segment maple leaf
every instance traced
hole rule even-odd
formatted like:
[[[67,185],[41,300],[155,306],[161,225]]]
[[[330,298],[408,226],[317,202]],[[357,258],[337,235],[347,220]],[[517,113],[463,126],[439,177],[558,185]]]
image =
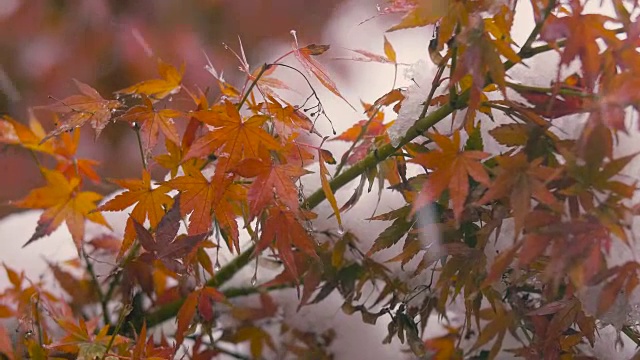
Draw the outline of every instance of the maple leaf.
[[[0,143],[2,143],[21,146],[27,149],[53,155],[55,150],[54,141],[45,141],[46,133],[38,120],[34,117],[32,112],[30,112],[28,127],[24,125],[7,115],[4,115],[0,121]]]
[[[251,354],[254,359],[263,358],[263,350],[266,345],[275,352],[276,347],[273,341],[271,334],[260,327],[254,326],[246,326],[239,329],[234,335],[234,341],[238,343],[248,341]]]
[[[286,270],[290,272],[298,282],[298,272],[292,245],[310,257],[317,258],[318,256],[315,250],[315,241],[309,237],[309,235],[305,229],[296,219],[294,213],[287,209],[280,206],[269,208],[267,216],[262,223],[260,238],[257,244],[255,252],[258,254],[268,247],[273,247],[278,250],[279,257],[283,262]]]
[[[328,75],[326,71],[320,64],[310,56],[316,56],[325,52],[330,47],[327,45],[320,45],[312,44],[301,48],[299,47],[295,31],[291,31],[294,38],[293,47],[293,51],[296,58],[303,66],[307,72],[314,75],[319,80],[322,85],[334,94],[346,102],[352,109],[356,110],[339,91],[335,83]]]
[[[275,199],[293,211],[299,209],[298,194],[298,190],[293,180],[310,172],[298,166],[290,164],[277,164],[268,158],[250,158],[242,161],[234,168],[234,172],[245,178],[256,178],[248,191],[249,214],[252,219],[270,204],[273,204]]]
[[[463,358],[460,353],[456,349],[456,343],[460,336],[458,329],[446,326],[447,333],[439,337],[428,339],[424,342],[426,348],[435,353],[432,358],[434,360],[448,360],[461,359]]]
[[[517,338],[516,332],[517,316],[511,311],[506,310],[502,305],[496,304],[495,309],[490,308],[481,310],[479,316],[484,320],[490,321],[480,330],[479,335],[471,350],[474,351],[495,338],[496,339],[492,347],[488,358],[495,358],[498,354],[502,346],[505,336],[508,331]]]
[[[26,208],[45,209],[39,220],[35,232],[24,246],[44,236],[49,235],[65,221],[79,253],[84,236],[84,221],[88,220],[104,226],[110,228],[102,214],[94,212],[96,208],[96,202],[102,199],[102,195],[88,191],[79,191],[81,179],[74,177],[68,180],[60,172],[42,168],[41,171],[48,185],[32,190],[23,200],[12,202],[15,206]]]
[[[119,118],[119,120],[134,122],[141,124],[142,140],[147,154],[157,145],[158,135],[160,131],[164,134],[165,138],[176,144],[180,144],[179,136],[177,131],[174,126],[173,119],[182,116],[181,112],[171,109],[166,109],[158,110],[154,109],[153,104],[147,96],[144,96],[144,104],[130,108],[126,113]]]
[[[506,154],[495,158],[499,166],[495,169],[497,176],[492,185],[477,203],[482,204],[498,199],[507,198],[513,210],[516,235],[520,232],[526,215],[531,207],[531,197],[553,209],[559,209],[559,202],[547,188],[546,184],[558,176],[559,170],[542,166],[542,159],[540,158],[530,161],[522,151],[512,155]]]
[[[80,132],[77,131],[72,134],[68,133],[63,133],[55,143],[55,151],[54,155],[58,161],[56,166],[56,170],[64,174],[67,178],[71,178],[75,176],[85,176],[95,183],[101,183],[101,178],[96,172],[94,168],[100,162],[90,159],[80,159],[76,158],[76,154],[80,140]]]
[[[198,290],[192,292],[188,295],[177,314],[176,318],[177,322],[176,337],[177,346],[183,342],[185,333],[196,315],[196,312],[206,313],[212,311],[211,306],[213,302],[226,302],[225,296],[213,287],[206,286]]]
[[[47,109],[63,116],[58,127],[43,138],[42,142],[50,138],[82,126],[86,123],[90,121],[92,127],[95,131],[95,138],[97,138],[110,120],[113,112],[122,106],[122,103],[116,100],[106,100],[93,88],[88,85],[76,80],[74,80],[81,94],[70,96],[51,105],[38,107]]]
[[[361,120],[341,134],[331,139],[330,141],[342,141],[351,142],[360,141],[360,143],[355,146],[352,151],[343,154],[349,156],[346,160],[343,155],[342,162],[349,165],[352,165],[364,158],[372,147],[376,138],[382,136],[388,141],[388,136],[385,136],[387,130],[392,124],[392,122],[384,124],[384,112],[379,112],[369,120]]]
[[[490,185],[489,176],[480,161],[490,155],[480,151],[460,151],[460,135],[458,130],[453,135],[453,139],[437,133],[430,134],[429,137],[438,145],[439,149],[417,155],[411,162],[419,164],[432,171],[414,203],[413,211],[418,210],[428,203],[437,200],[445,189],[449,189],[449,195],[452,201],[455,219],[459,222],[469,190],[469,176],[486,187]]]
[[[138,360],[158,360],[167,359],[173,356],[175,352],[173,347],[165,346],[157,346],[154,342],[154,337],[150,336],[147,340],[147,329],[146,322],[144,322],[133,349],[132,348],[131,357],[124,357],[125,359]]]
[[[337,201],[334,194],[328,179],[328,176],[330,176],[329,172],[326,166],[324,158],[323,158],[321,149],[319,149],[318,154],[320,170],[321,183],[322,189],[328,202],[333,210],[334,214],[336,217],[339,227],[342,228],[342,221],[339,208],[338,209]]]
[[[78,358],[92,358],[104,355],[108,345],[115,347],[128,343],[128,339],[120,335],[115,335],[109,334],[109,325],[106,325],[97,331],[97,319],[93,319],[86,321],[81,317],[77,322],[72,319],[62,318],[54,318],[56,323],[65,333],[64,337],[49,345],[53,348],[63,352],[77,354]]]
[[[219,149],[219,157],[228,157],[228,165],[234,165],[244,158],[259,157],[259,149],[263,147],[269,150],[278,150],[282,147],[279,142],[263,129],[264,123],[269,120],[269,116],[263,115],[255,115],[243,122],[237,107],[226,100],[224,104],[214,106],[209,110],[199,111],[193,114],[198,120],[215,127],[212,131],[196,140],[185,157],[185,160],[195,157],[202,157],[207,156]]]
[[[152,229],[157,226],[165,213],[165,209],[172,205],[172,198],[166,194],[170,189],[168,186],[162,184],[154,188],[151,183],[151,176],[149,172],[145,170],[142,174],[142,179],[112,179],[111,181],[117,184],[126,190],[96,209],[99,211],[121,211],[135,204],[126,224],[125,229],[124,239],[119,256],[122,256],[127,249],[131,246],[135,237],[134,225],[133,220],[143,224],[148,217]]]
[[[209,236],[209,232],[192,235],[176,237],[179,229],[181,220],[179,195],[177,195],[171,208],[161,219],[153,235],[142,225],[133,218],[134,228],[138,239],[141,245],[147,252],[139,256],[143,261],[148,263],[156,259],[161,261],[168,270],[175,272],[183,268],[183,264],[176,260],[182,258],[189,254],[197,244]]]
[[[273,97],[269,95],[266,95],[269,101],[265,103],[267,113],[272,115],[276,121],[278,133],[284,137],[288,137],[293,131],[300,129],[311,131],[315,125],[303,112],[284,101],[284,106]]]
[[[212,180],[208,181],[199,170],[191,167],[185,169],[186,175],[175,178],[165,183],[169,187],[180,191],[182,200],[181,211],[183,215],[190,214],[188,231],[190,235],[210,231],[212,224],[212,218],[214,217],[223,231],[228,236],[229,248],[235,247],[239,252],[239,233],[236,219],[237,215],[236,204],[245,198],[245,189],[240,185],[233,183],[233,174],[227,174],[217,169]]]
[[[80,279],[76,278],[70,273],[65,271],[59,266],[53,263],[49,263],[49,266],[56,280],[62,289],[70,295],[72,299],[71,302],[74,306],[88,305],[98,300],[98,294],[96,291],[95,284],[89,279]]]
[[[145,95],[155,100],[160,100],[170,95],[178,93],[181,88],[181,83],[184,72],[184,63],[179,71],[173,66],[159,59],[158,60],[158,72],[162,79],[154,79],[141,82],[121,90],[117,91],[117,93],[131,95],[129,94]]]
[[[459,56],[453,75],[452,73],[451,83],[461,82],[462,88],[470,87],[462,81],[466,76],[470,76],[471,80],[471,92],[469,100],[469,109],[466,116],[466,122],[469,126],[475,114],[476,110],[480,108],[480,103],[483,99],[483,90],[485,86],[487,73],[490,76],[492,81],[496,84],[506,97],[506,92],[505,69],[500,58],[500,54],[518,62],[520,60],[510,47],[497,47],[495,43],[485,31],[485,23],[480,17],[471,17],[469,20],[470,24],[455,38],[458,45]],[[512,51],[508,53],[503,52],[507,49]]]
[[[607,82],[606,86],[601,87],[599,97],[593,104],[594,109],[590,114],[587,127],[593,128],[594,123],[602,123],[614,129],[618,130],[627,131],[625,124],[625,120],[627,116],[625,109],[629,106],[633,106],[637,112],[640,99],[638,92],[640,85],[640,80],[635,72],[631,72],[627,71],[616,75],[610,78]]]
[[[561,17],[550,15],[544,23],[540,33],[540,39],[554,44],[561,39],[566,39],[566,43],[560,57],[560,64],[569,65],[576,57],[580,58],[586,87],[589,91],[593,89],[599,73],[603,64],[603,59],[600,55],[600,47],[598,42],[604,40],[607,44],[615,46],[619,41],[614,30],[607,29],[605,24],[614,19],[600,14],[582,14],[583,6],[579,1],[571,1],[572,15]]]
[[[99,162],[89,159],[78,159],[75,157],[80,137],[80,132],[73,132],[73,134],[63,133],[61,138],[45,140],[46,134],[40,123],[30,110],[29,115],[29,125],[28,127],[5,115],[0,121],[0,143],[22,146],[23,148],[53,156],[58,162],[56,166],[56,170],[60,171],[68,178],[76,176],[84,175],[94,182],[99,183],[100,178],[93,168]]]
[[[185,163],[184,157],[195,140],[197,131],[202,127],[202,123],[192,116],[188,123],[180,144],[175,143],[167,138],[165,140],[166,153],[158,155],[155,159],[158,164],[170,170],[172,178],[176,176],[180,167],[191,166],[200,169],[205,166],[207,159],[193,159],[192,161]],[[208,106],[202,103],[197,106]]]
[[[395,0],[389,8],[385,9],[385,13],[406,13],[402,19],[401,22],[388,29],[387,32],[416,27],[421,27],[436,23],[440,18],[446,15],[449,9],[449,0],[417,0],[411,1]]]
[[[396,54],[395,50],[385,35],[384,40],[384,49],[385,55],[379,55],[365,50],[355,49],[350,49],[350,50],[363,56],[364,57],[344,58],[335,58],[335,60],[348,60],[366,62],[391,63],[396,64]]]

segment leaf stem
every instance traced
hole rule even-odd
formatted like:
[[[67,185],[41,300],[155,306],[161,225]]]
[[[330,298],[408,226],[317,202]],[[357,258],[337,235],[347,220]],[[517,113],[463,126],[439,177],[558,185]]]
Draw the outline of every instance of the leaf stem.
[[[127,305],[123,305],[123,307],[120,312],[119,318],[114,331],[111,336],[109,341],[107,345],[101,360],[105,360],[107,355],[120,331],[120,329],[128,313],[132,310],[130,304],[125,304]]]
[[[262,66],[259,73],[258,74],[252,82],[239,103],[238,102],[237,109],[239,110],[241,109],[243,105],[246,101],[259,80],[262,76],[270,67],[271,66],[265,63]]]
[[[140,128],[138,124],[136,123],[133,127],[136,134],[139,150],[144,170],[147,170],[147,165],[146,158],[144,152],[140,134]]]

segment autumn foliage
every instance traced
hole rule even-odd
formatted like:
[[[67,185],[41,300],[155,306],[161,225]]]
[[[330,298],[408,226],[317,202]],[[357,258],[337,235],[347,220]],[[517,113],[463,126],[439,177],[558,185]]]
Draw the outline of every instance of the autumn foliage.
[[[0,142],[32,153],[46,184],[12,203],[15,207],[44,210],[28,243],[45,240],[58,227],[67,226],[79,257],[65,264],[51,264],[52,274],[64,294],[52,293],[49,286],[5,266],[11,285],[0,294],[0,318],[19,319],[20,337],[11,337],[9,328],[0,327],[0,352],[5,358],[163,359],[187,352],[192,359],[208,359],[228,352],[228,345],[247,344],[247,356],[269,358],[277,351],[292,357],[329,358],[332,333],[311,334],[281,322],[271,290],[296,288],[300,307],[311,307],[337,292],[344,300],[343,311],[370,323],[388,323],[388,341],[402,341],[416,357],[437,359],[494,358],[508,350],[502,345],[507,335],[518,339],[518,347],[508,349],[510,355],[533,359],[581,358],[584,347],[594,343],[601,319],[619,299],[630,296],[639,285],[639,263],[610,264],[608,256],[613,245],[632,246],[631,222],[639,209],[632,201],[637,183],[620,174],[636,155],[614,156],[617,135],[636,131],[623,120],[640,105],[640,58],[637,48],[640,33],[629,2],[612,0],[618,17],[584,13],[582,1],[531,0],[536,25],[525,44],[516,44],[511,37],[514,4],[471,0],[387,1],[379,15],[401,14],[390,32],[415,27],[436,26],[427,48],[438,70],[406,133],[394,140],[389,133],[394,117],[406,104],[406,89],[393,89],[360,106],[364,119],[341,134],[319,134],[315,124],[329,120],[315,88],[323,88],[348,103],[322,64],[329,45],[301,45],[293,33],[292,49],[272,63],[249,64],[241,47],[235,53],[246,81],[231,85],[212,68],[211,89],[201,90],[183,82],[184,67],[157,60],[158,78],[140,81],[113,94],[101,94],[89,85],[76,81],[77,93],[36,108],[26,123],[6,115],[0,122]],[[137,135],[140,154],[139,178],[103,180],[96,172],[97,161],[76,157],[82,127],[92,127],[97,142],[103,129],[114,122],[126,122]],[[372,221],[387,221],[390,225],[367,247],[341,223],[344,215],[371,189],[400,192],[406,205],[370,216]],[[509,76],[515,64],[550,53],[559,54],[556,80],[544,88],[518,82]],[[246,288],[223,287],[234,274],[263,260],[276,264],[280,273],[262,284],[253,279]],[[457,299],[465,303],[465,325],[447,328],[444,336],[434,338],[424,330]],[[86,221],[110,228],[102,213],[126,210],[128,217],[123,238],[86,236]],[[396,68],[402,66],[390,41],[381,34],[384,56],[358,49],[351,60],[380,62]],[[288,85],[277,76],[288,71],[308,80],[305,103],[287,102]],[[554,119],[583,113],[585,126],[575,139],[554,132]],[[317,216],[313,209],[325,200],[333,211],[336,231],[317,232],[312,225]],[[486,254],[506,223],[514,225],[513,237],[499,254]],[[601,287],[594,312],[588,310],[579,294],[589,287]],[[163,321],[176,318],[177,332],[153,338],[149,332]],[[102,195],[89,189],[95,183],[107,183],[121,191],[105,203]],[[338,203],[334,192],[354,180],[361,180],[346,203]],[[114,260],[109,276],[97,277],[94,268],[98,256]],[[425,246],[426,228],[438,229],[441,240],[439,246]],[[331,154],[325,145],[336,140],[350,145],[345,154]],[[260,306],[252,307],[236,303],[234,299],[258,294]],[[640,340],[632,323],[618,327],[637,344]],[[235,257],[222,267],[216,253],[225,247]],[[504,148],[499,154],[483,148],[488,136]],[[486,130],[488,120],[501,115],[510,122]],[[560,66],[578,62],[577,74],[561,75]],[[399,250],[381,262],[376,254],[400,244]],[[405,276],[399,277],[387,268],[391,263],[402,263]],[[303,189],[304,180],[315,176],[320,189]],[[151,169],[165,168],[166,179],[152,179]],[[419,219],[425,208],[435,213],[430,224]],[[451,122],[450,132],[436,131],[436,123]],[[296,341],[280,342],[278,335],[286,333]],[[413,287],[406,278],[427,279]],[[282,60],[297,60],[300,66],[294,69]],[[267,329],[265,319],[283,326]],[[232,318],[219,322],[220,311]],[[367,298],[373,286],[380,291]],[[407,168],[420,169],[414,177]]]

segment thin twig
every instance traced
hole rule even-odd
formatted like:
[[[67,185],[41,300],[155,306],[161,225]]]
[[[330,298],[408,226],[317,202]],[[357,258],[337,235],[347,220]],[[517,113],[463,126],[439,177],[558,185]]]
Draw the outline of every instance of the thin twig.
[[[108,300],[105,296],[99,283],[93,265],[89,260],[86,250],[82,246],[81,253],[82,256],[85,261],[86,269],[89,274],[93,285],[97,294],[101,307],[103,314],[102,314],[104,325],[110,325],[110,322],[108,308]]]
[[[147,166],[146,157],[144,153],[143,147],[140,134],[140,127],[136,122],[133,127],[136,134],[139,150],[144,170],[147,170]]]
[[[241,100],[237,105],[237,109],[240,110],[255,86],[264,73],[271,67],[271,65],[266,63],[262,65],[262,66],[259,73],[258,74],[252,82]]]

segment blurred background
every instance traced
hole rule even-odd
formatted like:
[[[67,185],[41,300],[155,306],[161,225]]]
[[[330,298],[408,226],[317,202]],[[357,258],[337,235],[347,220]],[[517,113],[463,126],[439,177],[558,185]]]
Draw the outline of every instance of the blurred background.
[[[339,11],[342,0],[197,0],[187,1],[145,0],[133,1],[99,0],[68,1],[60,0],[0,0],[0,108],[0,112],[26,124],[30,107],[53,103],[52,97],[60,99],[77,93],[72,78],[94,86],[107,99],[113,92],[140,81],[157,77],[156,59],[160,58],[178,67],[184,62],[186,71],[183,83],[190,88],[197,86],[204,89],[212,85],[212,78],[204,69],[207,54],[218,71],[224,70],[226,79],[236,84],[241,80],[237,60],[222,44],[238,50],[238,36],[242,40],[249,62],[254,66],[273,59],[273,48],[288,48],[292,38],[289,30],[296,29],[302,45],[321,42],[323,28]],[[134,133],[125,123],[115,123],[107,127],[95,144],[91,135],[92,129],[85,127],[79,152],[82,157],[99,160],[98,174],[111,178],[139,177],[141,167]],[[0,147],[0,217],[17,210],[5,204],[9,200],[21,199],[30,189],[42,185],[42,178],[29,153],[12,148]],[[355,2],[367,8],[353,19],[352,26],[376,13],[376,2],[363,0]],[[48,132],[54,127],[51,115],[47,110],[38,110],[34,113]],[[104,193],[112,189],[107,185],[92,185],[95,190]],[[190,99],[183,93],[174,99],[189,105]]]

